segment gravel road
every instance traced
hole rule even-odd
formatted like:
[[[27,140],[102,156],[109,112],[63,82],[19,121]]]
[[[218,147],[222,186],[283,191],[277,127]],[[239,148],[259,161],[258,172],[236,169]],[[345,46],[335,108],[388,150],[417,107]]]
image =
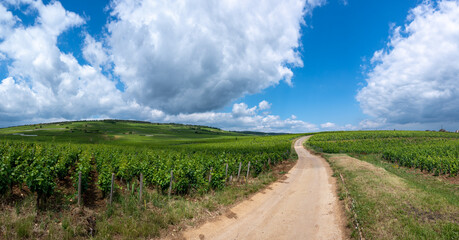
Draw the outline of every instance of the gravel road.
[[[303,137],[295,142],[295,149],[299,157],[297,164],[289,171],[285,178],[274,183],[263,191],[256,194],[249,199],[238,204],[214,221],[208,222],[197,228],[191,228],[183,232],[183,236],[187,239],[303,239],[345,239],[345,218],[336,193],[335,179],[331,177],[331,170],[327,162],[323,158],[310,154],[303,146],[303,142],[310,137]]]

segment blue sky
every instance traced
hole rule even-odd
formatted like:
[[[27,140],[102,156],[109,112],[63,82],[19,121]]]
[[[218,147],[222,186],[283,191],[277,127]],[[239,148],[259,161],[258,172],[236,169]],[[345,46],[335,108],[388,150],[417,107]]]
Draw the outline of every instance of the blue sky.
[[[357,124],[369,116],[363,114],[355,97],[357,90],[365,84],[364,71],[360,65],[370,64],[363,59],[370,59],[375,51],[385,47],[388,37],[391,24],[403,25],[409,10],[417,5],[418,1],[414,0],[408,1],[391,0],[387,1],[370,1],[360,0],[350,1],[345,6],[341,0],[328,1],[326,5],[314,9],[312,15],[306,17],[308,25],[302,27],[302,36],[301,41],[303,48],[301,52],[305,67],[294,69],[294,87],[280,86],[269,88],[261,94],[246,97],[243,101],[254,104],[264,99],[273,103],[273,111],[277,112],[282,116],[287,117],[291,114],[295,114],[298,118],[315,123],[333,122],[340,125],[351,124]],[[298,108],[308,109],[306,111],[294,111]]]
[[[336,0],[242,1],[223,1],[211,4],[205,1],[187,2],[140,0],[136,1],[69,1],[8,0],[0,3],[0,53],[0,127],[30,123],[82,119],[117,118],[210,125],[230,130],[246,130],[286,132],[305,132],[327,130],[397,129],[438,129],[442,126],[449,130],[459,129],[459,18],[459,1],[450,0],[426,2],[415,0],[398,1],[394,0]]]

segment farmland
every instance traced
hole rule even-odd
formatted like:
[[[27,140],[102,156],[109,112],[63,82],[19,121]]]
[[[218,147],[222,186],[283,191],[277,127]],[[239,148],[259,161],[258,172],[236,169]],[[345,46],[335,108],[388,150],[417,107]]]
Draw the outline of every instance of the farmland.
[[[270,173],[271,167],[292,157],[291,147],[292,141],[297,135],[260,136],[224,131],[210,127],[167,124],[155,124],[124,121],[89,121],[33,125],[0,129],[0,191],[2,195],[3,208],[10,206],[25,206],[39,212],[48,212],[54,209],[65,209],[58,215],[64,215],[76,208],[78,184],[81,180],[82,206],[99,212],[88,217],[102,218],[100,214],[105,211],[131,218],[133,213],[126,213],[127,209],[121,208],[117,214],[108,203],[112,182],[112,173],[114,177],[115,205],[125,205],[133,202],[140,216],[148,216],[148,206],[153,203],[164,202],[159,206],[151,207],[150,211],[160,211],[171,207],[189,197],[199,198],[213,192],[217,195],[237,191],[233,195],[220,199],[226,204],[230,204],[241,196],[253,191],[274,180]],[[6,229],[1,229],[0,233],[7,238],[30,237],[41,237],[36,232],[26,228],[26,235],[21,235],[18,221],[9,222],[8,215],[4,215]],[[158,236],[158,230],[187,217],[183,216],[173,220],[168,220],[167,213],[157,228],[151,228],[137,237]],[[98,225],[97,229],[106,229],[108,236],[131,236],[109,230],[112,219],[108,217],[106,225]],[[71,238],[87,235],[78,231],[76,225],[69,224],[70,232],[64,232]],[[142,173],[145,187],[143,199],[139,199],[139,177]],[[204,204],[210,209],[215,209],[216,203],[212,204],[201,201],[199,209]],[[247,181],[246,177],[251,178],[251,186],[238,184]],[[57,236],[63,237],[62,230],[56,231]],[[139,210],[139,202],[143,202],[143,210]],[[197,213],[187,213],[186,216],[195,216]],[[187,207],[184,211],[197,211]],[[172,197],[169,201],[167,196],[169,191]],[[43,231],[47,231],[50,227],[44,227]]]
[[[206,218],[221,214],[221,210],[248,197],[287,173],[296,158],[291,142],[303,134],[266,136],[237,132],[230,132],[211,127],[174,124],[155,124],[143,122],[105,120],[41,124],[0,129],[0,222],[0,236],[6,239],[84,239],[90,237],[97,239],[141,239],[164,236],[181,230],[186,226],[198,224]],[[449,239],[458,236],[457,216],[458,212],[457,178],[459,135],[451,133],[403,131],[316,132],[304,145],[327,157],[337,178],[340,198],[347,207],[350,227],[358,221],[363,236],[372,239],[404,239],[408,238]],[[78,202],[78,185],[81,180],[81,206]],[[351,227],[351,237],[359,238],[355,228]]]
[[[318,150],[328,153],[380,154],[386,160],[407,167],[416,168],[437,174],[445,174],[453,176],[457,175],[459,168],[459,134],[453,133],[431,132],[405,131],[372,131],[370,132],[348,132],[326,133],[313,136],[309,142],[310,146]]]
[[[81,121],[41,124],[30,125],[13,127],[0,129],[0,139],[9,140],[19,140],[29,142],[57,142],[70,143],[93,144],[107,144],[112,145],[150,147],[162,147],[162,146],[183,144],[189,142],[196,143],[226,141],[228,137],[237,136],[248,136],[245,134],[225,131],[215,128],[200,126],[176,124],[162,124],[145,122],[118,120],[101,120],[99,121]]]
[[[169,186],[171,176],[169,172],[173,171],[176,181],[173,185],[173,192],[187,193],[191,190],[202,191],[212,188],[222,188],[226,181],[225,177],[236,174],[240,163],[245,168],[251,160],[252,175],[256,176],[262,171],[268,169],[268,162],[275,164],[290,157],[291,136],[245,138],[222,144],[207,143],[196,145],[189,144],[154,150],[144,148],[103,145],[95,145],[44,143],[30,143],[11,141],[4,141],[0,143],[1,163],[0,173],[2,181],[0,191],[4,192],[16,185],[24,184],[33,192],[37,193],[38,198],[45,198],[51,196],[56,185],[55,179],[62,180],[70,174],[76,186],[78,179],[78,173],[82,175],[82,187],[84,192],[90,181],[96,180],[99,188],[106,194],[110,189],[111,174],[115,173],[116,177],[125,181],[129,181],[143,173],[146,183],[164,190]],[[91,179],[90,175],[91,171],[97,171],[99,179]],[[207,179],[211,168],[213,181],[209,183]]]

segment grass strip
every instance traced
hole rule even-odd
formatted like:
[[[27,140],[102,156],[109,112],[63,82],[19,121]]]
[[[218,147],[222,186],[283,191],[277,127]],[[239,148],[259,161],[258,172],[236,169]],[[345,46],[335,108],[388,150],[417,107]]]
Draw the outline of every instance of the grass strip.
[[[459,239],[459,193],[457,184],[449,183],[438,178],[420,173],[416,173],[409,169],[382,161],[381,156],[376,154],[364,155],[353,155],[363,160],[356,159],[344,154],[323,154],[334,170],[336,176],[342,176],[343,180],[339,189],[340,200],[348,198],[354,203],[355,217],[348,213],[350,222],[360,223],[363,237],[367,239]],[[355,227],[351,236],[356,239],[360,238],[358,230]]]

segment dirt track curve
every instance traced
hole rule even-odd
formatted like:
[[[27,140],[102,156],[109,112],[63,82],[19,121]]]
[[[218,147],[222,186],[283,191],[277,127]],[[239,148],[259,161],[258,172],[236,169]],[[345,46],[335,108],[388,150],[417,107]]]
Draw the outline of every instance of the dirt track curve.
[[[323,159],[310,153],[304,149],[303,142],[310,137],[303,137],[295,142],[295,149],[299,156],[297,164],[291,169],[284,180],[275,182],[264,191],[259,193],[235,206],[215,221],[208,222],[197,228],[189,229],[182,234],[187,239],[273,239],[344,239],[344,229],[345,221],[336,194],[334,179],[331,176],[331,171],[327,162]]]

